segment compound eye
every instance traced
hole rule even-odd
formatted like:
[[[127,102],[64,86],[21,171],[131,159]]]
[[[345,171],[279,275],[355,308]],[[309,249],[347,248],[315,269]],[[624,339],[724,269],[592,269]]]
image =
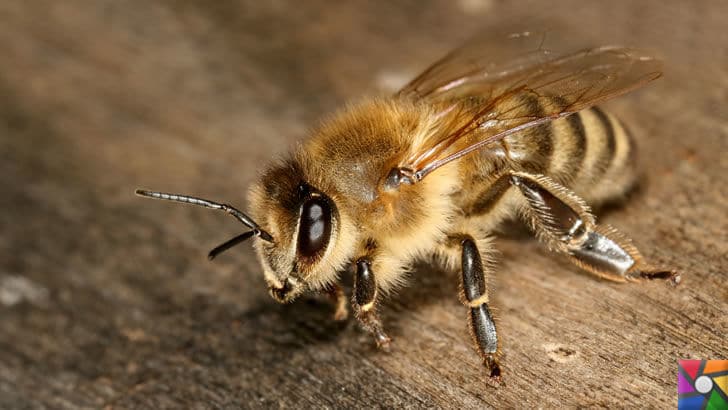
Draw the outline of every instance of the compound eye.
[[[331,217],[331,210],[330,206],[324,198],[317,196],[307,199],[303,204],[301,210],[300,221],[297,246],[299,255],[306,257],[313,257],[320,253],[327,245],[330,239],[332,222]]]

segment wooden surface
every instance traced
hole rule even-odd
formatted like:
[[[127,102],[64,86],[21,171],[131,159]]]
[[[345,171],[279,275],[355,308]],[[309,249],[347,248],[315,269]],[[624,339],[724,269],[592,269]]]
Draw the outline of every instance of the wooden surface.
[[[675,408],[678,358],[728,358],[728,308],[728,184],[728,3],[722,1],[503,2],[490,0],[380,2],[330,2],[140,1],[43,1],[0,3],[0,316],[0,408],[446,407],[450,408],[591,406]],[[536,17],[554,30],[658,50],[666,60],[666,76],[653,85],[608,104],[637,134],[649,181],[627,204],[602,218],[632,236],[649,260],[683,270],[684,283],[675,291],[660,283],[620,285],[597,280],[527,239],[502,239],[496,243],[502,254],[493,296],[505,358],[505,386],[489,388],[467,335],[464,309],[456,298],[457,278],[420,265],[404,290],[386,305],[384,317],[395,346],[390,354],[379,352],[355,325],[330,322],[331,305],[313,297],[282,307],[269,298],[253,251],[244,245],[208,264],[205,253],[241,229],[228,217],[199,209],[142,200],[131,195],[135,186],[192,193],[245,206],[244,193],[261,165],[293,144],[320,116],[361,95],[388,93],[468,35],[500,22]]]

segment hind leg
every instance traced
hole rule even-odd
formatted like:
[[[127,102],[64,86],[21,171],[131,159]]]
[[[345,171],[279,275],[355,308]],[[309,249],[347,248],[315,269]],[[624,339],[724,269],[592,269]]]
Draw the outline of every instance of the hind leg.
[[[568,254],[574,263],[599,276],[615,281],[634,281],[642,279],[666,279],[675,286],[680,282],[680,275],[673,270],[657,269],[645,263],[641,255],[628,238],[609,226],[598,226],[586,203],[571,191],[545,176],[514,172],[510,174],[510,183],[519,189],[529,203],[525,210],[526,216],[538,238],[552,250]]]

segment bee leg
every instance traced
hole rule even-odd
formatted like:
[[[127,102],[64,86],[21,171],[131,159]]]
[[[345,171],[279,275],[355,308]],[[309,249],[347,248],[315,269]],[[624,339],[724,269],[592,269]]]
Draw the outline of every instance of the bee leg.
[[[673,270],[656,269],[644,263],[642,256],[628,238],[610,226],[598,226],[586,203],[571,191],[545,176],[514,172],[510,174],[511,183],[518,187],[529,203],[525,211],[531,226],[539,239],[545,243],[551,250],[568,254],[577,265],[597,275],[610,280],[623,282],[644,279],[666,279],[671,285],[677,285],[680,281],[680,275]]]
[[[462,267],[462,300],[470,310],[468,320],[472,338],[476,349],[483,359],[484,364],[488,369],[491,380],[495,382],[500,382],[501,376],[501,370],[497,358],[498,344],[495,324],[488,306],[488,293],[485,275],[480,253],[474,240],[469,236],[463,236],[460,245],[462,249],[461,263]]]
[[[348,319],[349,313],[347,304],[347,298],[343,290],[339,284],[335,283],[326,287],[323,291],[334,304],[335,306],[335,312],[333,318],[336,321],[342,321]]]
[[[362,327],[374,335],[377,346],[382,349],[388,350],[391,340],[386,334],[383,329],[382,324],[376,309],[377,286],[374,273],[371,268],[371,262],[365,258],[361,258],[356,261],[356,273],[354,285],[353,300],[354,309],[358,320]]]

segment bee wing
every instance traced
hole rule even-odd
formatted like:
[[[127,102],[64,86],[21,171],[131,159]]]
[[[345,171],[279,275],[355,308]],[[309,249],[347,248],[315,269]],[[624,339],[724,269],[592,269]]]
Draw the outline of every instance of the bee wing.
[[[416,99],[433,98],[437,99],[453,93],[462,85],[466,83],[487,80],[492,83],[509,74],[555,58],[554,51],[548,48],[553,36],[548,31],[522,31],[503,33],[492,35],[488,32],[478,34],[433,64],[399,91],[397,95]],[[589,45],[582,42],[577,45],[572,44],[567,47],[571,50],[589,49]],[[562,50],[565,40],[560,39],[559,43]]]
[[[661,62],[641,50],[610,46],[592,48],[558,56],[536,44],[536,36],[513,37],[522,47],[510,52],[515,58],[509,62],[480,64],[490,58],[479,58],[476,54],[488,51],[471,49],[477,42],[467,44],[433,65],[399,92],[400,97],[427,101],[437,107],[444,122],[441,127],[442,131],[430,138],[406,159],[400,168],[412,173],[416,181],[441,166],[474,151],[499,141],[509,135],[576,112],[637,88],[661,76]],[[538,115],[524,115],[527,104],[537,104],[540,109]],[[475,96],[481,103],[474,109],[464,104]],[[531,52],[523,52],[524,47],[535,47]],[[455,143],[468,140],[468,145]],[[497,56],[509,54],[502,51]]]

